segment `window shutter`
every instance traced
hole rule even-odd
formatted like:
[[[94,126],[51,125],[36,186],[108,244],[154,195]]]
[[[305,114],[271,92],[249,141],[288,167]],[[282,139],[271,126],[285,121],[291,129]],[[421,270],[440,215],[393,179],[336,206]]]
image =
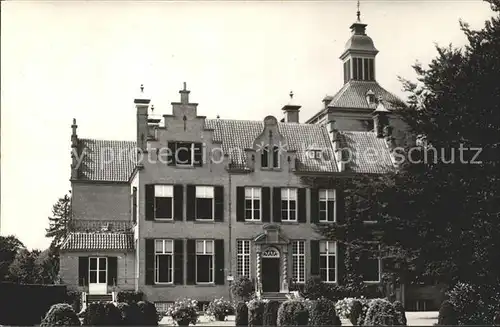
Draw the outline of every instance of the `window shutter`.
[[[342,284],[343,282],[343,277],[345,274],[345,264],[344,260],[345,256],[345,245],[338,242],[336,242],[337,254],[336,252],[337,270],[337,284]]]
[[[145,284],[148,285],[154,285],[154,263],[155,259],[154,248],[154,239],[145,239],[145,271],[146,269],[145,276]]]
[[[193,185],[187,185],[187,189],[186,210],[186,219],[189,221],[194,221],[196,217],[196,195],[195,186]]]
[[[117,277],[118,272],[117,261],[117,257],[108,257],[107,262],[108,262],[108,266],[107,279],[108,277],[107,284],[110,286],[115,286],[118,284]]]
[[[133,187],[132,202],[132,219],[134,224],[137,223],[137,187]]]
[[[177,239],[175,240],[174,241],[174,284],[178,285],[182,285],[184,282],[184,275],[183,277],[184,271],[184,241],[181,239]]]
[[[202,143],[195,143],[194,146],[194,166],[201,167],[203,164],[203,152]]]
[[[311,276],[319,276],[320,274],[320,258],[319,241],[317,240],[311,240],[310,243],[310,259],[311,265],[310,270]]]
[[[271,198],[270,187],[263,187],[261,191],[262,210],[261,214],[262,220],[262,222],[270,222],[271,208],[270,204],[271,200]]]
[[[344,217],[345,215],[345,207],[344,194],[344,190],[342,189],[337,189],[336,192],[336,222],[340,224],[344,223],[345,219]]]
[[[236,190],[236,220],[241,222],[245,221],[245,188],[243,187],[237,187]]]
[[[176,146],[175,142],[168,142],[168,149],[169,149],[167,157],[167,164],[170,166],[175,166],[176,164]]]
[[[189,285],[194,285],[196,281],[196,247],[195,240],[193,239],[188,239],[187,242],[187,279],[186,284]]]
[[[273,221],[276,222],[281,222],[281,188],[277,187],[276,187],[274,188],[273,189]]]
[[[87,286],[89,281],[88,279],[89,271],[89,258],[87,257],[79,257],[78,269],[79,273],[78,278],[78,282],[79,286]]]
[[[177,221],[182,221],[183,219],[183,185],[174,185],[174,220]]]
[[[155,213],[155,209],[154,205],[155,199],[154,200],[155,195],[154,190],[154,185],[152,184],[148,184],[146,185],[145,186],[145,220],[154,220]]]
[[[215,270],[214,279],[214,283],[217,285],[224,285],[225,272],[224,251],[224,240],[222,239],[218,239],[214,241],[215,245],[214,244],[215,251],[215,262],[214,266]]]
[[[310,192],[310,215],[311,223],[315,223],[315,224],[319,222],[319,193],[318,189],[311,189]]]
[[[306,223],[307,221],[306,202],[306,189],[304,188],[299,188],[297,192],[298,200],[298,222],[301,223]]]
[[[215,204],[214,213],[214,221],[221,222],[224,220],[224,187],[222,186],[215,186],[214,189],[214,206]]]

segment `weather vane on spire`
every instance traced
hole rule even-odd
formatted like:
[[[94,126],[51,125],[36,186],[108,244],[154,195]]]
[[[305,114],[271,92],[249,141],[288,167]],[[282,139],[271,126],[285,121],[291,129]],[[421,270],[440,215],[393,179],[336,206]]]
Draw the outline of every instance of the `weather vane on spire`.
[[[358,0],[357,3],[357,21],[360,22],[360,1]]]

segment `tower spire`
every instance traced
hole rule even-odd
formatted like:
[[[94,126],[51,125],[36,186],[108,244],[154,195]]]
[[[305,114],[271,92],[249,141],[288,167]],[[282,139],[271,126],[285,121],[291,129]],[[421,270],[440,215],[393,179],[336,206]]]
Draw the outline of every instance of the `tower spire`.
[[[360,17],[360,1],[358,0],[357,3],[357,22],[361,22]]]

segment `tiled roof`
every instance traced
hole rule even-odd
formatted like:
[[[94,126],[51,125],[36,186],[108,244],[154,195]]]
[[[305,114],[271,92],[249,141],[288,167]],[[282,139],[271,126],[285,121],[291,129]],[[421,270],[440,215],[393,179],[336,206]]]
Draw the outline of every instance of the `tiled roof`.
[[[376,100],[380,97],[382,98],[384,105],[389,110],[395,107],[392,103],[402,103],[402,101],[396,96],[386,90],[375,81],[367,81],[351,80],[342,87],[333,98],[327,107],[348,108],[376,109],[376,105],[369,105],[366,99],[366,94],[369,90],[373,90]]]
[[[309,158],[305,150],[310,149],[316,149],[332,153],[332,144],[330,140],[325,127],[320,125],[291,123],[278,123],[278,130],[286,140],[286,150],[297,150],[296,156],[298,160],[296,168],[301,171],[308,172],[337,172],[334,156],[330,156],[324,159],[317,159]],[[255,140],[262,132],[264,128],[264,121],[237,120],[207,119],[204,126],[209,129],[214,129],[214,142],[222,142],[222,147],[224,152],[232,155],[233,163],[233,167],[238,168],[246,168],[246,155],[244,150],[252,147]],[[239,149],[234,152],[230,149]]]
[[[137,155],[136,150],[136,142],[130,141],[114,141],[108,140],[80,139],[79,144],[81,148],[79,149],[80,153],[84,153],[83,159],[79,167],[79,179],[83,180],[100,181],[108,181],[127,182],[131,176],[134,170]]]
[[[64,242],[61,247],[62,250],[83,250],[81,251],[90,250],[134,250],[134,244],[133,235],[130,233],[119,233],[101,232],[87,233],[75,232],[69,234],[67,238]]]
[[[358,173],[386,173],[394,170],[394,166],[391,159],[391,155],[389,149],[386,145],[384,138],[377,138],[376,134],[372,132],[354,132],[342,131],[341,144],[342,148],[347,148],[351,159],[349,161],[349,155],[344,156],[344,160],[348,161],[346,170]]]

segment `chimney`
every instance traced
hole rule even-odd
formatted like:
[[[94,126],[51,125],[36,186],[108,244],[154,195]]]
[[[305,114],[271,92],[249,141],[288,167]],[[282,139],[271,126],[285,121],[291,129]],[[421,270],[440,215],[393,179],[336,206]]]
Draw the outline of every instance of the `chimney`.
[[[137,116],[137,148],[143,151],[147,151],[148,124],[148,112],[149,104],[151,100],[144,93],[144,87],[141,83],[140,90],[140,94],[134,99],[134,103],[136,108]]]
[[[292,91],[289,93],[290,99],[289,103],[282,108],[282,109],[284,113],[284,117],[281,122],[294,123],[299,123],[299,110],[302,106],[293,104],[293,97],[294,95]]]
[[[328,95],[324,97],[322,101],[324,105],[324,108],[325,110],[333,99],[333,97],[332,96],[328,96]]]
[[[381,99],[379,99],[377,108],[372,112],[374,123],[374,130],[378,138],[382,138],[384,135],[384,127],[388,125],[388,115],[389,111],[385,108]]]
[[[71,156],[72,160],[71,169],[71,179],[77,179],[78,177],[78,157],[79,159],[78,142],[77,129],[76,120],[77,119],[73,118],[73,124],[71,125],[72,129],[71,144]]]

